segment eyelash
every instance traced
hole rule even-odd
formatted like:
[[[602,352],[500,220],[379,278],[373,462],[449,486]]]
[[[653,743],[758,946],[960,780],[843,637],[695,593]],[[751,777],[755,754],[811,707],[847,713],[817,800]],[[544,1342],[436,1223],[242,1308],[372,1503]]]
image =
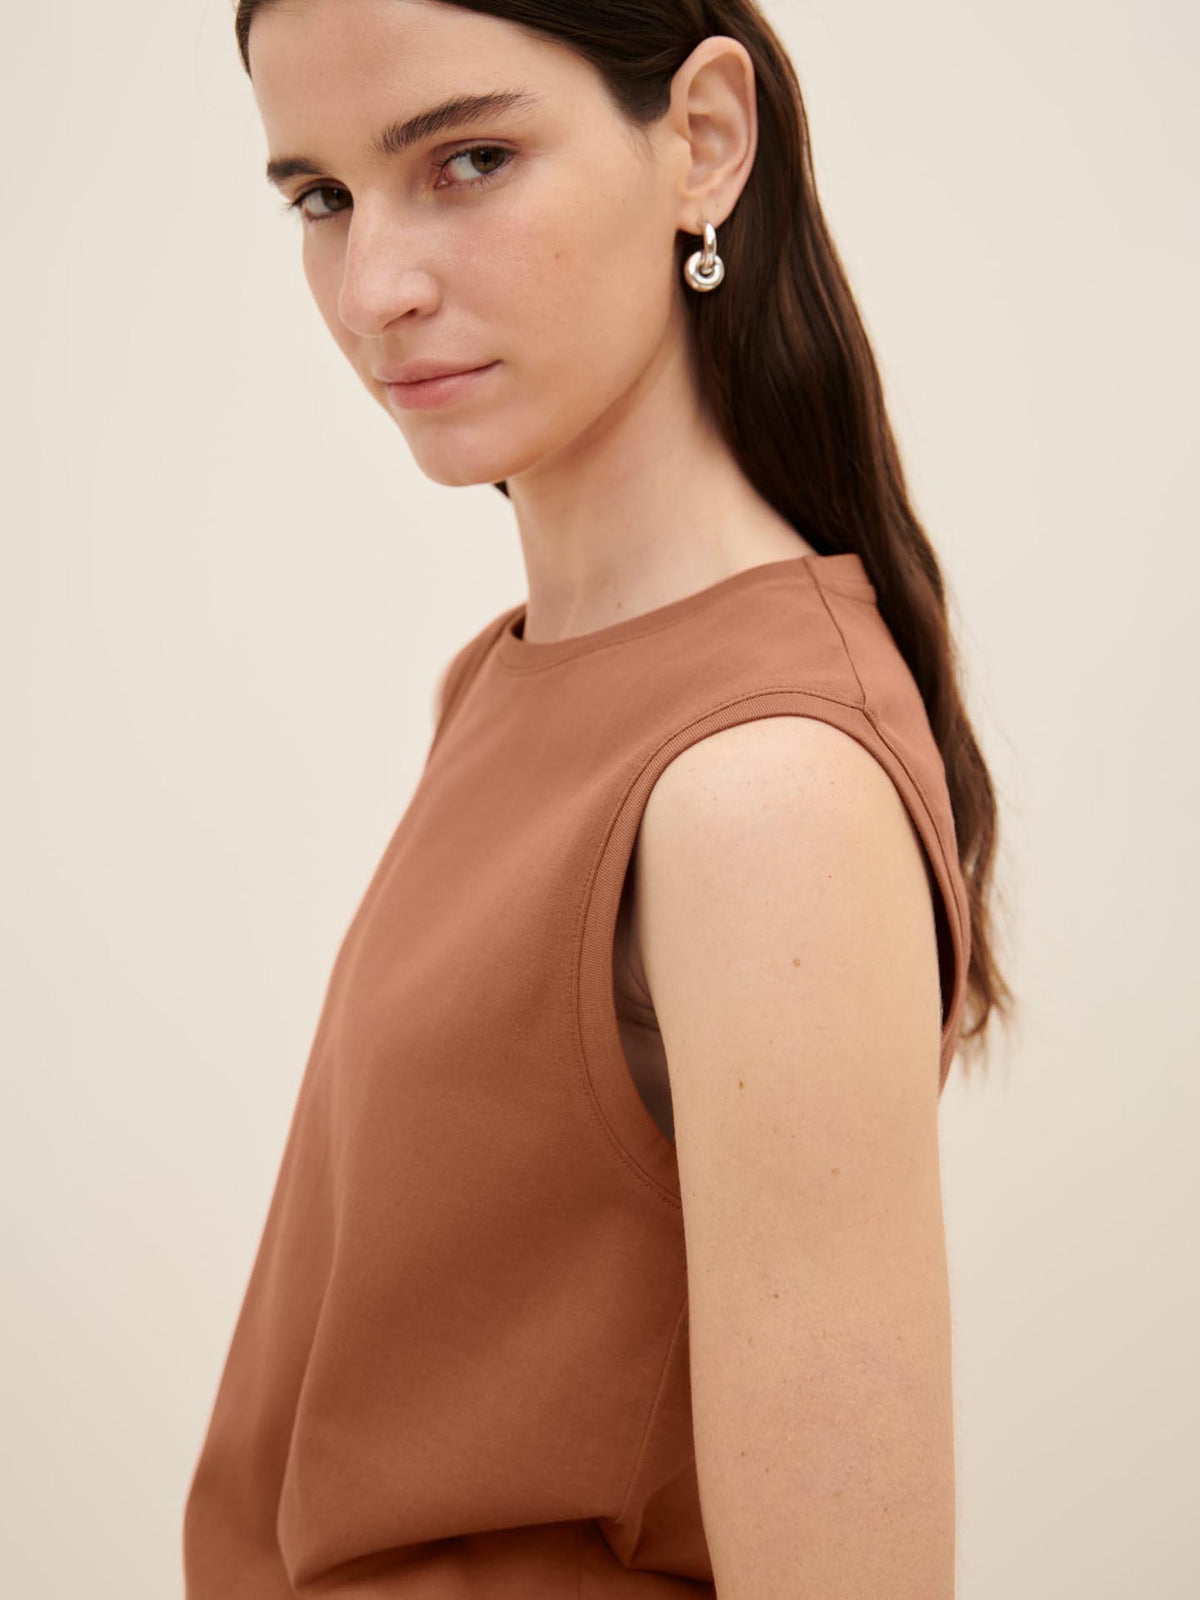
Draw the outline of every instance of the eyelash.
[[[508,158],[491,172],[485,173],[464,183],[452,184],[450,188],[473,189],[482,187],[504,172],[511,163],[514,153],[502,146],[480,143],[459,148],[436,165],[439,172],[461,157],[478,153],[482,151],[502,153]],[[294,200],[285,201],[282,207],[283,213],[297,212],[304,224],[312,224],[329,220],[343,213],[335,211],[319,216],[313,216],[303,212],[303,202],[312,194],[333,192],[342,193],[347,192],[334,185],[318,185],[311,186],[296,196]]]

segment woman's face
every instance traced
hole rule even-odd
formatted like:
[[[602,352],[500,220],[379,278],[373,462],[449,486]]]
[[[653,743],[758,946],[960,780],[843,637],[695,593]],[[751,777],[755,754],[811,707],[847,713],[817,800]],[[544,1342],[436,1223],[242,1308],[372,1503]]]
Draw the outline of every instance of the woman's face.
[[[254,18],[250,40],[252,81],[273,162],[300,155],[311,169],[277,180],[286,199],[300,198],[304,272],[328,329],[371,393],[397,420],[422,471],[443,484],[491,483],[566,457],[631,391],[667,341],[685,338],[685,320],[673,251],[691,148],[663,121],[640,137],[620,118],[593,69],[565,47],[507,22],[430,0],[277,0]],[[379,373],[422,358],[467,367],[497,364],[431,410],[401,408]],[[471,121],[456,118],[385,155],[370,148],[384,129],[460,96],[523,95],[524,99]]]

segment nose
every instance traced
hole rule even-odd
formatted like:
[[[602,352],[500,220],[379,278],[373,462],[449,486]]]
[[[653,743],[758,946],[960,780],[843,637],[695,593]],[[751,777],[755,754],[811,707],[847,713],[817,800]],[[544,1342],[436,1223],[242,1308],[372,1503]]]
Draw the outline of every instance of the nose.
[[[431,261],[431,238],[413,227],[401,227],[395,219],[356,207],[349,224],[338,299],[338,315],[346,327],[362,337],[377,335],[398,318],[409,314],[430,315],[441,303],[442,291]]]

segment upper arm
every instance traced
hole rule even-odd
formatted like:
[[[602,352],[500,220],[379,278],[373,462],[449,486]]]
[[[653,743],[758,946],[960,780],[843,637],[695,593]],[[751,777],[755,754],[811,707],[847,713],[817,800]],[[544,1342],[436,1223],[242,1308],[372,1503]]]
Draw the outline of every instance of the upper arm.
[[[937,1120],[941,1012],[934,911],[919,837],[887,773],[857,740],[820,720],[787,715],[740,724],[697,742],[668,765],[650,794],[641,823],[639,881],[640,950],[668,1060],[686,1235],[694,1437],[703,1518],[721,1600],[808,1594],[844,1600],[951,1600],[954,1576],[954,1460],[948,1279],[941,1204]]]

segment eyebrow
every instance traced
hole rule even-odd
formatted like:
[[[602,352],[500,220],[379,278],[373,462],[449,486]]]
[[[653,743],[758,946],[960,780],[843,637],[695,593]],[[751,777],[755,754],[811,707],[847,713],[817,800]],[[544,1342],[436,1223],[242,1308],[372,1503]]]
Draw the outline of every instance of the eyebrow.
[[[420,112],[407,120],[390,122],[369,144],[368,151],[374,157],[383,158],[396,154],[450,127],[477,123],[501,112],[535,104],[538,97],[523,89],[471,95],[458,95]],[[289,155],[270,159],[266,166],[266,180],[277,187],[290,178],[303,175],[320,175],[327,169],[313,158],[305,155]]]

